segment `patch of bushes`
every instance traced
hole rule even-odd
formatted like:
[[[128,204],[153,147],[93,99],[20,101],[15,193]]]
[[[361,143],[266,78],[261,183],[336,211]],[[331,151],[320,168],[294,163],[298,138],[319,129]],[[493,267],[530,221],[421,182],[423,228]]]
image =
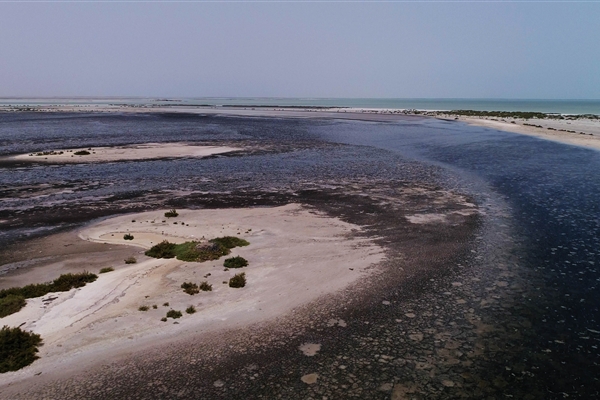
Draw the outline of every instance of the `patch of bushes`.
[[[209,242],[216,243],[218,243],[225,247],[225,248],[230,249],[237,247],[249,246],[247,245],[251,244],[246,240],[235,237],[230,236],[226,236],[224,237],[216,238],[209,240]]]
[[[246,282],[245,273],[241,273],[233,276],[229,281],[229,287],[236,288],[241,288],[245,286]]]
[[[197,284],[190,282],[184,282],[181,286],[184,290],[184,292],[190,295],[193,295],[199,293],[200,290]]]
[[[152,306],[153,309],[157,309],[159,307],[156,305],[157,304],[153,305]]]
[[[200,287],[199,285],[200,290],[205,291],[212,291],[212,285],[207,282],[208,281],[203,281],[202,283],[201,281]]]
[[[175,258],[175,248],[176,244],[168,242],[169,241],[165,240],[164,241],[155,245],[145,252],[145,255],[156,258]]]
[[[242,257],[238,256],[234,257],[232,257],[225,260],[224,263],[224,267],[229,268],[240,268],[248,266],[248,261]]]
[[[43,296],[51,292],[62,292],[72,290],[70,289],[82,287],[89,283],[97,280],[97,275],[87,272],[77,274],[72,273],[60,275],[58,278],[51,282],[39,284],[32,284],[21,287],[16,287],[0,290],[0,315],[9,315],[20,310],[25,305],[21,302],[9,301],[1,301],[11,295],[23,297],[25,299]],[[15,309],[17,304],[22,304],[21,308]],[[12,310],[11,313],[7,311]]]
[[[167,317],[162,317],[161,320],[162,322],[166,322],[167,321]]]
[[[134,238],[134,236],[130,234],[125,234],[123,238],[125,239],[123,240],[133,240]]]
[[[145,252],[145,255],[156,258],[172,258],[176,257],[179,260],[189,262],[200,262],[219,259],[222,256],[229,254],[230,252],[229,248],[217,242],[199,243],[194,241],[177,244],[171,243],[165,240]]]
[[[77,155],[88,155],[92,154],[88,151],[86,150],[83,150],[75,152],[72,154]]]
[[[25,297],[20,295],[10,294],[9,295],[0,299],[0,318],[2,318],[13,313],[17,312],[26,305]]]
[[[193,306],[189,306],[185,311],[187,312],[185,313],[192,314],[196,312],[196,310],[194,306]]]
[[[165,212],[164,216],[168,218],[175,217],[177,217],[179,215],[175,209],[172,209],[167,212]]]
[[[105,267],[101,269],[100,269],[99,273],[102,274],[102,273],[106,273],[114,271],[114,268],[110,267]]]
[[[0,373],[4,373],[10,371],[16,371],[32,363],[39,358],[36,353],[38,352],[38,346],[42,346],[42,340],[40,335],[30,332],[24,331],[17,327],[11,328],[4,326],[0,331]]]
[[[144,305],[145,306],[141,306],[137,309],[140,311],[148,311],[149,309],[149,307]]]
[[[182,317],[182,313],[180,311],[172,310],[172,309],[168,311],[166,315],[167,318],[171,318],[176,319]]]
[[[137,263],[137,261],[135,257],[131,256],[124,260],[125,262],[125,264],[132,264]]]

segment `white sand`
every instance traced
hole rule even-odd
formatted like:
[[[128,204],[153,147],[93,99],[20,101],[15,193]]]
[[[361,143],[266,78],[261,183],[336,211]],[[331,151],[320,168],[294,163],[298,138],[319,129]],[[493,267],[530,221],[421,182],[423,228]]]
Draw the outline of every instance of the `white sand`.
[[[291,204],[283,207],[209,210],[178,210],[179,216],[175,218],[164,218],[165,210],[120,216],[106,220],[80,230],[80,238],[87,240],[138,246],[141,251],[166,238],[176,242],[230,235],[247,239],[251,245],[233,249],[232,254],[219,260],[200,263],[187,263],[172,259],[151,259],[139,253],[137,264],[123,265],[112,272],[100,274],[98,280],[82,288],[28,300],[27,306],[18,313],[0,319],[1,325],[18,326],[42,335],[45,344],[40,348],[40,360],[18,372],[3,374],[3,382],[15,382],[42,371],[46,375],[80,368],[156,341],[160,342],[186,334],[196,335],[217,330],[243,326],[281,316],[324,295],[338,291],[372,271],[369,267],[383,260],[382,249],[370,241],[349,236],[351,231],[360,227],[308,211],[299,205]],[[179,285],[186,281],[199,283],[205,280],[213,285],[213,291],[191,296],[183,292]],[[239,255],[249,260],[249,267],[224,271],[223,259]],[[223,283],[238,272],[246,272],[247,286],[236,290]],[[184,312],[178,323],[159,321],[170,308]],[[198,311],[190,316],[183,311],[191,304]],[[132,242],[122,239],[125,231],[135,236]],[[151,306],[149,312],[137,311],[141,305]],[[151,309],[155,303],[159,309]],[[169,301],[170,307],[162,306]]]
[[[7,157],[11,160],[62,163],[76,163],[107,162],[133,160],[153,159],[162,158],[201,157],[241,150],[240,148],[236,148],[223,146],[206,146],[190,145],[183,143],[148,143],[132,145],[109,147],[79,148],[77,149],[60,149],[54,150],[54,154],[44,155],[37,155],[37,153],[30,153]],[[75,155],[74,153],[82,150],[86,150],[92,154],[87,155]]]
[[[600,150],[600,120],[585,119],[569,120],[545,119],[534,119],[526,120],[510,118],[504,118],[501,120],[497,118],[493,119],[481,117],[459,117],[459,120],[472,125],[479,126],[537,137],[543,139],[549,140],[572,145]],[[571,132],[565,132],[560,130],[575,131],[575,133]],[[541,128],[528,125],[537,125],[543,127]]]

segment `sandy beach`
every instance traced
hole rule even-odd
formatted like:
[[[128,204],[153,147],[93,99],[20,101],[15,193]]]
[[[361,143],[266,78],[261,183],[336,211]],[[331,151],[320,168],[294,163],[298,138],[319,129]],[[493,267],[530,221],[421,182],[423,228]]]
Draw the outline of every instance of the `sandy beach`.
[[[205,157],[213,155],[242,150],[238,148],[223,146],[206,146],[190,145],[183,143],[146,143],[133,145],[110,147],[97,147],[65,149],[57,149],[50,151],[22,154],[3,158],[9,161],[19,161],[49,163],[82,163],[128,161],[138,160],[168,158]]]
[[[2,324],[21,327],[43,335],[44,344],[40,349],[40,360],[20,371],[4,374],[2,378],[3,384],[19,381],[41,372],[46,376],[75,370],[140,346],[193,334],[197,335],[254,324],[281,316],[300,306],[340,290],[370,273],[383,258],[382,249],[368,240],[356,237],[360,227],[307,210],[297,203],[280,207],[215,210],[178,210],[179,216],[175,218],[164,218],[164,210],[118,216],[89,226],[78,232],[79,240],[111,244],[105,251],[106,267],[114,267],[114,272],[100,274],[98,280],[82,288],[28,300],[27,307],[16,313],[1,319]],[[213,238],[228,235],[249,240],[250,246],[232,249],[232,254],[215,261],[198,262],[183,262],[176,259],[155,259],[143,255],[144,250],[165,239],[176,243]],[[187,281],[198,283],[206,281],[213,286],[212,291],[191,295],[184,293],[180,286]],[[138,262],[133,265],[115,261],[111,253],[120,246],[133,250]],[[240,255],[249,260],[249,266],[241,269],[224,270],[223,258]],[[197,313],[176,320],[160,321],[170,309],[183,311],[192,304]],[[225,284],[234,274],[241,271],[245,272],[248,282],[245,288],[235,289]],[[31,278],[25,273],[12,278],[10,284],[27,284]],[[134,241],[124,241],[124,233],[134,235]],[[138,311],[139,306],[149,306],[149,311]]]

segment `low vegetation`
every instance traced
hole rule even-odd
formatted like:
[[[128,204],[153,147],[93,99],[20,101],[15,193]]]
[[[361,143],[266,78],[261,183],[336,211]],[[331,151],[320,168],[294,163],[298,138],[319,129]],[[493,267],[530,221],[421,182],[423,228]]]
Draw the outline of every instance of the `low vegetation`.
[[[86,150],[83,150],[75,152],[72,154],[81,156],[84,155],[88,155],[92,154],[88,151]]]
[[[199,293],[200,290],[197,284],[190,282],[184,282],[181,286],[182,289],[184,289],[184,292],[190,295],[194,295],[198,293]]]
[[[130,234],[125,234],[123,238],[125,239],[123,240],[133,240],[134,238],[134,236]]]
[[[135,257],[131,256],[124,260],[125,262],[125,264],[132,264],[137,263],[137,261]]]
[[[157,258],[176,258],[179,260],[189,262],[200,262],[219,259],[221,256],[228,255],[233,247],[250,245],[246,240],[234,237],[227,236],[209,240],[206,244],[194,241],[179,244],[171,243],[166,240],[154,246],[145,252],[146,256]]]
[[[212,285],[207,282],[208,281],[202,281],[199,286],[200,290],[205,291],[212,291]]]
[[[246,280],[245,273],[241,273],[233,276],[229,281],[229,287],[236,288],[241,288],[245,286],[246,284]]]
[[[89,283],[93,282],[97,279],[97,275],[87,272],[75,274],[70,273],[61,275],[52,282],[37,284],[32,284],[21,287],[16,287],[0,290],[0,315],[3,316],[9,315],[18,311],[26,304],[21,301],[18,301],[14,296],[25,299],[38,297],[46,295],[47,293],[68,291],[74,288],[82,287]],[[14,297],[7,299],[10,296]]]
[[[240,268],[248,266],[248,261],[242,257],[239,256],[233,257],[224,260],[224,267],[229,268]]]
[[[102,273],[106,273],[114,271],[114,268],[110,267],[105,267],[101,269],[100,269],[99,273],[102,274]]]
[[[11,294],[5,297],[0,298],[0,318],[1,318],[19,311],[22,308],[26,305],[25,297],[18,295]]]
[[[173,310],[172,309],[168,311],[166,315],[167,318],[171,318],[176,319],[182,317],[182,315],[181,311]]]
[[[164,216],[168,218],[175,217],[177,217],[179,215],[178,212],[174,209],[172,209],[167,212],[165,212]]]
[[[140,311],[148,311],[149,309],[149,307],[145,305],[141,306],[137,309]]]
[[[37,359],[38,346],[42,346],[42,340],[40,335],[28,331],[24,331],[17,327],[11,328],[5,325],[0,331],[0,373],[12,371],[16,371],[32,363]]]
[[[196,312],[196,310],[194,306],[193,306],[189,306],[185,311],[187,312],[185,313],[192,314]]]

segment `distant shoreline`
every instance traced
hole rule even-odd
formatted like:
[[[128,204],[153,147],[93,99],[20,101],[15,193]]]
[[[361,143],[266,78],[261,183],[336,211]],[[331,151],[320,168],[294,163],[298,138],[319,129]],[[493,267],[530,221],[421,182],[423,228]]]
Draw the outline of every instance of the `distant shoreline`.
[[[36,112],[43,113],[169,113],[286,118],[313,118],[358,120],[378,122],[392,122],[415,118],[435,118],[444,120],[462,122],[471,125],[532,136],[562,143],[600,150],[600,116],[595,114],[564,114],[523,111],[480,111],[474,110],[428,111],[412,109],[364,108],[311,106],[275,106],[263,105],[241,106],[203,106],[175,103],[167,104],[140,104],[135,105],[119,104],[73,104],[29,106],[16,106],[0,105],[0,113]]]

